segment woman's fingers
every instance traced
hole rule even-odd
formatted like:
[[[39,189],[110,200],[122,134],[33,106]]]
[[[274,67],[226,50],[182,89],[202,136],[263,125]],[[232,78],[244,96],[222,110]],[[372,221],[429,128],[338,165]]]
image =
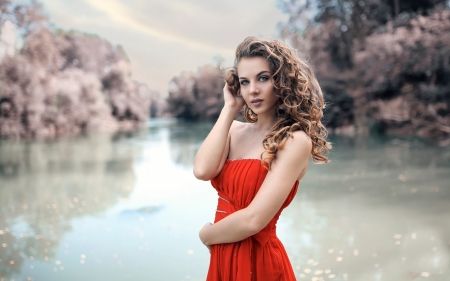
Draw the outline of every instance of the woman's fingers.
[[[227,84],[225,82],[225,85],[223,89],[224,95],[224,100],[225,104],[229,105],[229,106],[238,108],[239,110],[244,105],[244,101],[242,97],[242,96],[239,95],[239,91],[236,93],[234,93],[233,89]]]
[[[224,97],[232,98],[236,95],[233,94],[233,90],[226,82],[225,85],[223,89],[224,95]]]

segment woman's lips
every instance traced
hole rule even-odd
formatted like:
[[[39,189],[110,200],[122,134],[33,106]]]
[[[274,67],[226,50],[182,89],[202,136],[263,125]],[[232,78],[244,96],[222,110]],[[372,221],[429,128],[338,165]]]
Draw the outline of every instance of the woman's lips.
[[[258,106],[264,101],[260,99],[255,99],[251,101],[252,104]]]

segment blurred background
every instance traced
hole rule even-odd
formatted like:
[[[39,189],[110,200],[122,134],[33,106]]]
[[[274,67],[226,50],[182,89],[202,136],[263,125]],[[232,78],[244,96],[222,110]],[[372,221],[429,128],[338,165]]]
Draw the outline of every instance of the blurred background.
[[[278,221],[277,233],[286,247],[298,280],[393,280],[450,280],[450,0],[355,0],[167,1],[117,0],[61,1],[0,0],[0,280],[205,280],[210,255],[198,238],[198,231],[205,223],[214,219],[217,195],[210,183],[197,180],[192,173],[194,155],[212,127],[222,108],[223,69],[234,64],[234,49],[248,35],[268,37],[287,42],[307,58],[314,67],[327,102],[324,119],[334,148],[329,155],[331,163],[324,165],[311,164],[294,200]]]

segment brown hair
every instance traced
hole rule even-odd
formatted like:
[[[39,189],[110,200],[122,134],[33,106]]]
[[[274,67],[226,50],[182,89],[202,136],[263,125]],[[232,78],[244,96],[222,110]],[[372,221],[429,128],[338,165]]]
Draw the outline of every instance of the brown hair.
[[[283,148],[289,136],[293,137],[292,132],[302,129],[312,140],[312,157],[314,162],[323,163],[328,163],[328,159],[325,155],[331,147],[331,143],[326,141],[327,131],[321,121],[325,106],[322,92],[311,66],[303,59],[298,56],[297,52],[281,42],[276,40],[253,37],[247,37],[236,49],[235,65],[227,71],[225,78],[226,83],[237,93],[240,87],[237,71],[237,66],[241,59],[247,57],[264,57],[269,63],[275,90],[275,95],[279,97],[278,114],[278,119],[263,140],[263,146],[265,150],[262,154],[262,164],[266,163],[270,164],[276,157],[277,151]],[[257,120],[257,115],[252,112],[248,106],[244,104],[244,117],[249,122],[254,124]]]

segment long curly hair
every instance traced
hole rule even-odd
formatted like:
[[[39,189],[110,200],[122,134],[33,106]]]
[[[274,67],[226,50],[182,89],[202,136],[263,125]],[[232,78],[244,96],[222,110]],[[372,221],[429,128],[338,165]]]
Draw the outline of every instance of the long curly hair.
[[[225,82],[238,94],[240,86],[237,71],[238,64],[242,58],[255,57],[264,57],[269,63],[274,85],[274,91],[279,100],[277,112],[278,118],[263,140],[264,151],[261,156],[263,166],[269,169],[279,150],[283,149],[288,138],[293,136],[294,131],[302,130],[309,136],[312,142],[312,158],[315,163],[329,163],[326,153],[331,149],[331,143],[326,141],[327,131],[321,121],[325,105],[322,92],[311,66],[286,44],[276,40],[253,37],[248,37],[236,48],[236,53],[234,67],[229,68],[225,75]],[[245,103],[243,110],[244,117],[249,123],[254,123],[259,119]]]

